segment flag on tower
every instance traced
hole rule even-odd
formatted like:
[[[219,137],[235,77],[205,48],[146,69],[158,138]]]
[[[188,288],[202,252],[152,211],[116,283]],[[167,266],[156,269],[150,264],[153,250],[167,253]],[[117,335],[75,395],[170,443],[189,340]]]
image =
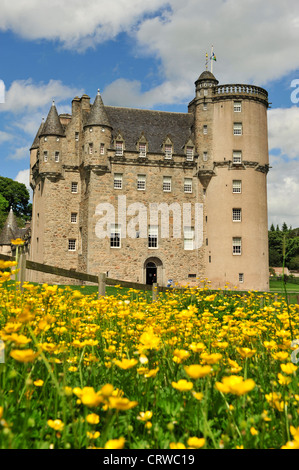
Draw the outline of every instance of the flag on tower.
[[[216,61],[216,57],[213,51],[211,58],[209,59]]]

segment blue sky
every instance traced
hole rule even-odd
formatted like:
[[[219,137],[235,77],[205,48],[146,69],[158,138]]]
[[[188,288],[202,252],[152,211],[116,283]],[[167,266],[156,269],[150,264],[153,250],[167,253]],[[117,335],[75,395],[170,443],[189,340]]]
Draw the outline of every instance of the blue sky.
[[[99,87],[105,104],[187,112],[187,104],[194,97],[194,82],[205,68],[205,53],[209,52],[212,44],[217,58],[213,71],[220,83],[251,83],[267,88],[271,105],[268,114],[270,171],[268,175],[268,201],[269,223],[281,225],[284,221],[293,227],[299,227],[299,137],[299,105],[294,98],[299,97],[299,54],[299,3],[294,0],[264,2],[260,0],[169,0],[88,0],[84,3],[80,0],[26,0],[1,0],[0,33],[0,77],[6,86],[5,103],[0,104],[0,175],[8,177],[28,184],[29,166],[29,150],[42,118],[46,116],[54,98],[59,113],[70,112],[71,99],[86,92],[93,100]]]

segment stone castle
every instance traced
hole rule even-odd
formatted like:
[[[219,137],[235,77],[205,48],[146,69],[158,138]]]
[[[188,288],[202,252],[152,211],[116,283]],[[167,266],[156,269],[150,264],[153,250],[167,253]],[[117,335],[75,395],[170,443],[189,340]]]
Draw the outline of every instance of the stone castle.
[[[180,113],[105,106],[99,91],[92,105],[88,95],[72,99],[72,114],[58,114],[54,101],[45,122],[41,124],[30,150],[30,183],[33,190],[33,211],[30,259],[42,263],[93,274],[104,272],[111,278],[150,284],[157,281],[159,285],[203,285],[199,282],[207,278],[215,289],[227,285],[242,290],[269,290],[267,207],[268,138],[267,125],[268,93],[262,88],[252,85],[237,84],[221,85],[212,73],[206,69],[195,82],[195,98],[189,103],[187,113]],[[32,280],[51,282],[55,278],[32,272]],[[169,235],[161,232],[166,219],[169,223]],[[159,218],[152,219],[150,208],[155,208]],[[143,217],[133,210],[144,208]]]

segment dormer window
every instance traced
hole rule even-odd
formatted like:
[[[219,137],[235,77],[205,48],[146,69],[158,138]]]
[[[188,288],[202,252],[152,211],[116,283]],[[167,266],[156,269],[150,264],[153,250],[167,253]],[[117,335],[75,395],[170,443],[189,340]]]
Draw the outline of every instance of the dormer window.
[[[186,160],[189,161],[193,161],[194,155],[194,148],[190,146],[187,146],[186,151]]]
[[[118,156],[123,156],[123,142],[121,141],[116,141],[115,150],[115,155]]]
[[[172,154],[173,152],[172,145],[167,144],[166,146],[165,144],[165,159],[172,159]]]
[[[146,143],[139,143],[139,157],[146,157]]]

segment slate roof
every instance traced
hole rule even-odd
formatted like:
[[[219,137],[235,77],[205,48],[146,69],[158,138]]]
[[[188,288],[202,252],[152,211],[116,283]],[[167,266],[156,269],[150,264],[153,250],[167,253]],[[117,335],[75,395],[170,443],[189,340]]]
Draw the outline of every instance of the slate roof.
[[[202,73],[197,80],[197,81],[202,80],[212,80],[217,81],[218,84],[218,81],[213,74],[209,71],[205,71],[203,72]]]
[[[99,91],[98,89],[98,93],[92,106],[85,123],[85,126],[106,126],[111,127],[102,99]]]
[[[53,102],[44,125],[40,134],[40,136],[45,135],[47,135],[64,136],[65,134],[63,127],[60,121],[56,107],[54,103],[55,102]]]
[[[189,113],[179,113],[138,109],[114,107],[110,106],[104,106],[112,127],[112,135],[114,139],[119,132],[124,139],[126,150],[136,150],[136,145],[143,132],[148,144],[148,151],[157,153],[162,152],[162,146],[168,135],[173,144],[173,152],[177,154],[183,154],[183,148],[190,137],[192,137],[193,114]]]
[[[39,138],[41,134],[44,124],[44,120],[42,120],[42,122],[37,133],[30,149],[31,150],[39,148]]]

